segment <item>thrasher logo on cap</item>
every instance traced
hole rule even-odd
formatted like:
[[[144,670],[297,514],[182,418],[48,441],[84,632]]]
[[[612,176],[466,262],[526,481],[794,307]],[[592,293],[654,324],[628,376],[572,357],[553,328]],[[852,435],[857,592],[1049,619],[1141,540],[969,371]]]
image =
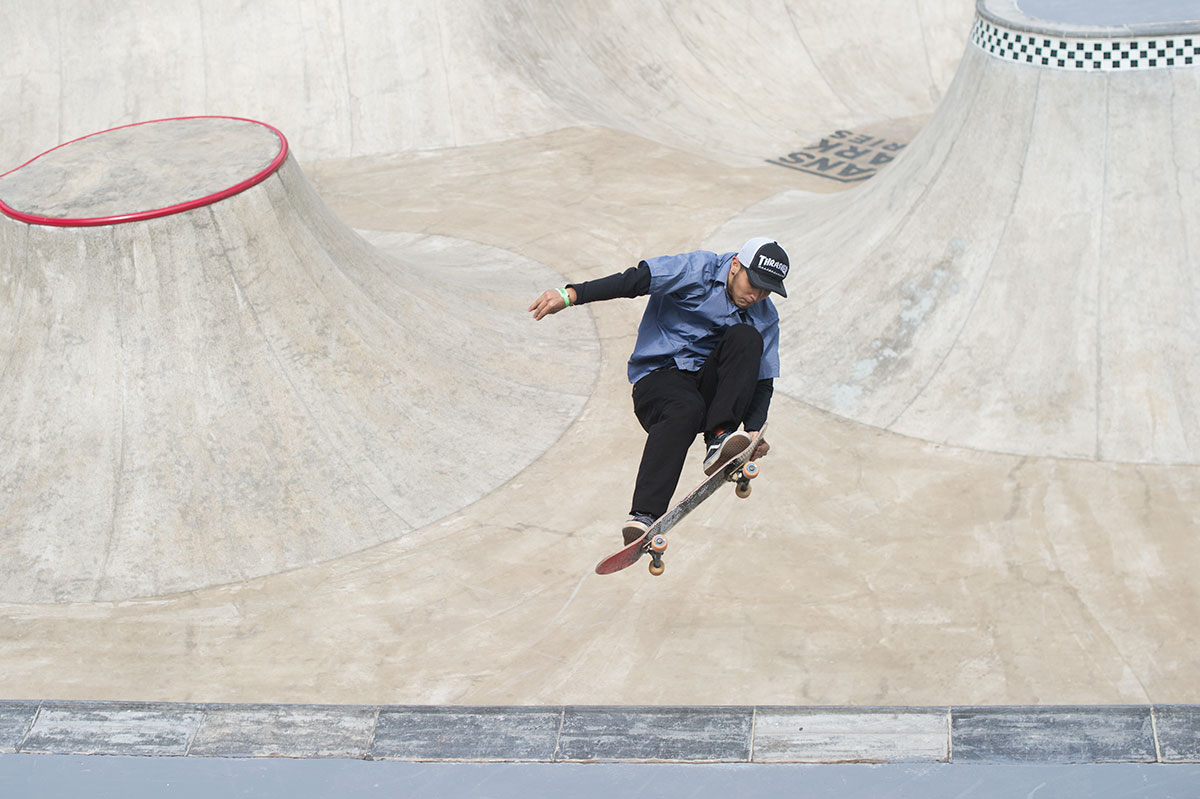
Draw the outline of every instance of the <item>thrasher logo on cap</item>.
[[[774,276],[782,280],[787,276],[789,269],[789,265],[772,258],[766,255],[759,255],[755,268]]]

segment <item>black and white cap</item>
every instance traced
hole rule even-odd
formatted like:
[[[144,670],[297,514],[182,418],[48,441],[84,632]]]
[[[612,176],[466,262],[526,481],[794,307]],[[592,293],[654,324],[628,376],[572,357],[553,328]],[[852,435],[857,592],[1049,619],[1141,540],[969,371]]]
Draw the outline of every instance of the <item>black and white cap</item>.
[[[767,237],[755,237],[745,243],[737,255],[738,260],[747,270],[747,276],[754,287],[771,291],[783,297],[788,297],[782,282],[789,272],[789,260],[787,254],[777,242]]]

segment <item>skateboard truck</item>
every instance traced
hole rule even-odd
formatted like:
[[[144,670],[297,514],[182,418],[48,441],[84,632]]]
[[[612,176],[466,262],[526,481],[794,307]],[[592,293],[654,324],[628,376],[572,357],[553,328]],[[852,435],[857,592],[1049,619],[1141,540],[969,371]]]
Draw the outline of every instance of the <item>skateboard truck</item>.
[[[741,467],[735,478],[737,484],[735,490],[736,495],[742,499],[749,498],[752,487],[750,481],[756,477],[759,472],[759,468],[757,464],[753,462],[748,462]]]
[[[665,569],[665,564],[663,563],[662,556],[666,549],[668,544],[667,538],[661,534],[657,534],[648,541],[647,546],[651,559],[649,570],[653,575],[658,576],[662,574]]]

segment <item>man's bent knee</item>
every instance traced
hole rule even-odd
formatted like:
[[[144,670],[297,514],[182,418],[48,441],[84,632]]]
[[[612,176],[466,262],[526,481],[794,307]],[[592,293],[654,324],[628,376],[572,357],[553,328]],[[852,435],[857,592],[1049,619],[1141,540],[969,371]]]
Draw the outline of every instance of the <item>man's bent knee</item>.
[[[723,338],[722,342],[723,346],[732,347],[761,356],[764,347],[764,343],[761,333],[750,324],[736,324],[728,329]]]

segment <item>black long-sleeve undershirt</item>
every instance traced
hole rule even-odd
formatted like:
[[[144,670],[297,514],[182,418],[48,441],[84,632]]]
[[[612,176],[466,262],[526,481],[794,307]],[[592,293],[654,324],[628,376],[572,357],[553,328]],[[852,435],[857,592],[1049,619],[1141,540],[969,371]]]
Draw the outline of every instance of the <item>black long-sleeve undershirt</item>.
[[[606,277],[580,283],[569,284],[567,287],[575,290],[577,298],[575,304],[582,304],[619,298],[634,298],[649,294],[651,283],[651,272],[647,263],[643,261],[636,266]],[[770,404],[773,394],[773,379],[765,379],[758,381],[744,421],[745,428],[752,431],[759,430],[766,421]]]
[[[745,429],[749,431],[756,431],[761,429],[766,421],[773,392],[773,379],[764,379],[757,382],[754,394],[748,408],[744,422]]]
[[[634,298],[648,294],[651,286],[651,273],[647,262],[643,261],[637,266],[603,278],[576,284],[569,284],[568,288],[574,288],[578,298],[575,304],[581,304],[618,298]]]

